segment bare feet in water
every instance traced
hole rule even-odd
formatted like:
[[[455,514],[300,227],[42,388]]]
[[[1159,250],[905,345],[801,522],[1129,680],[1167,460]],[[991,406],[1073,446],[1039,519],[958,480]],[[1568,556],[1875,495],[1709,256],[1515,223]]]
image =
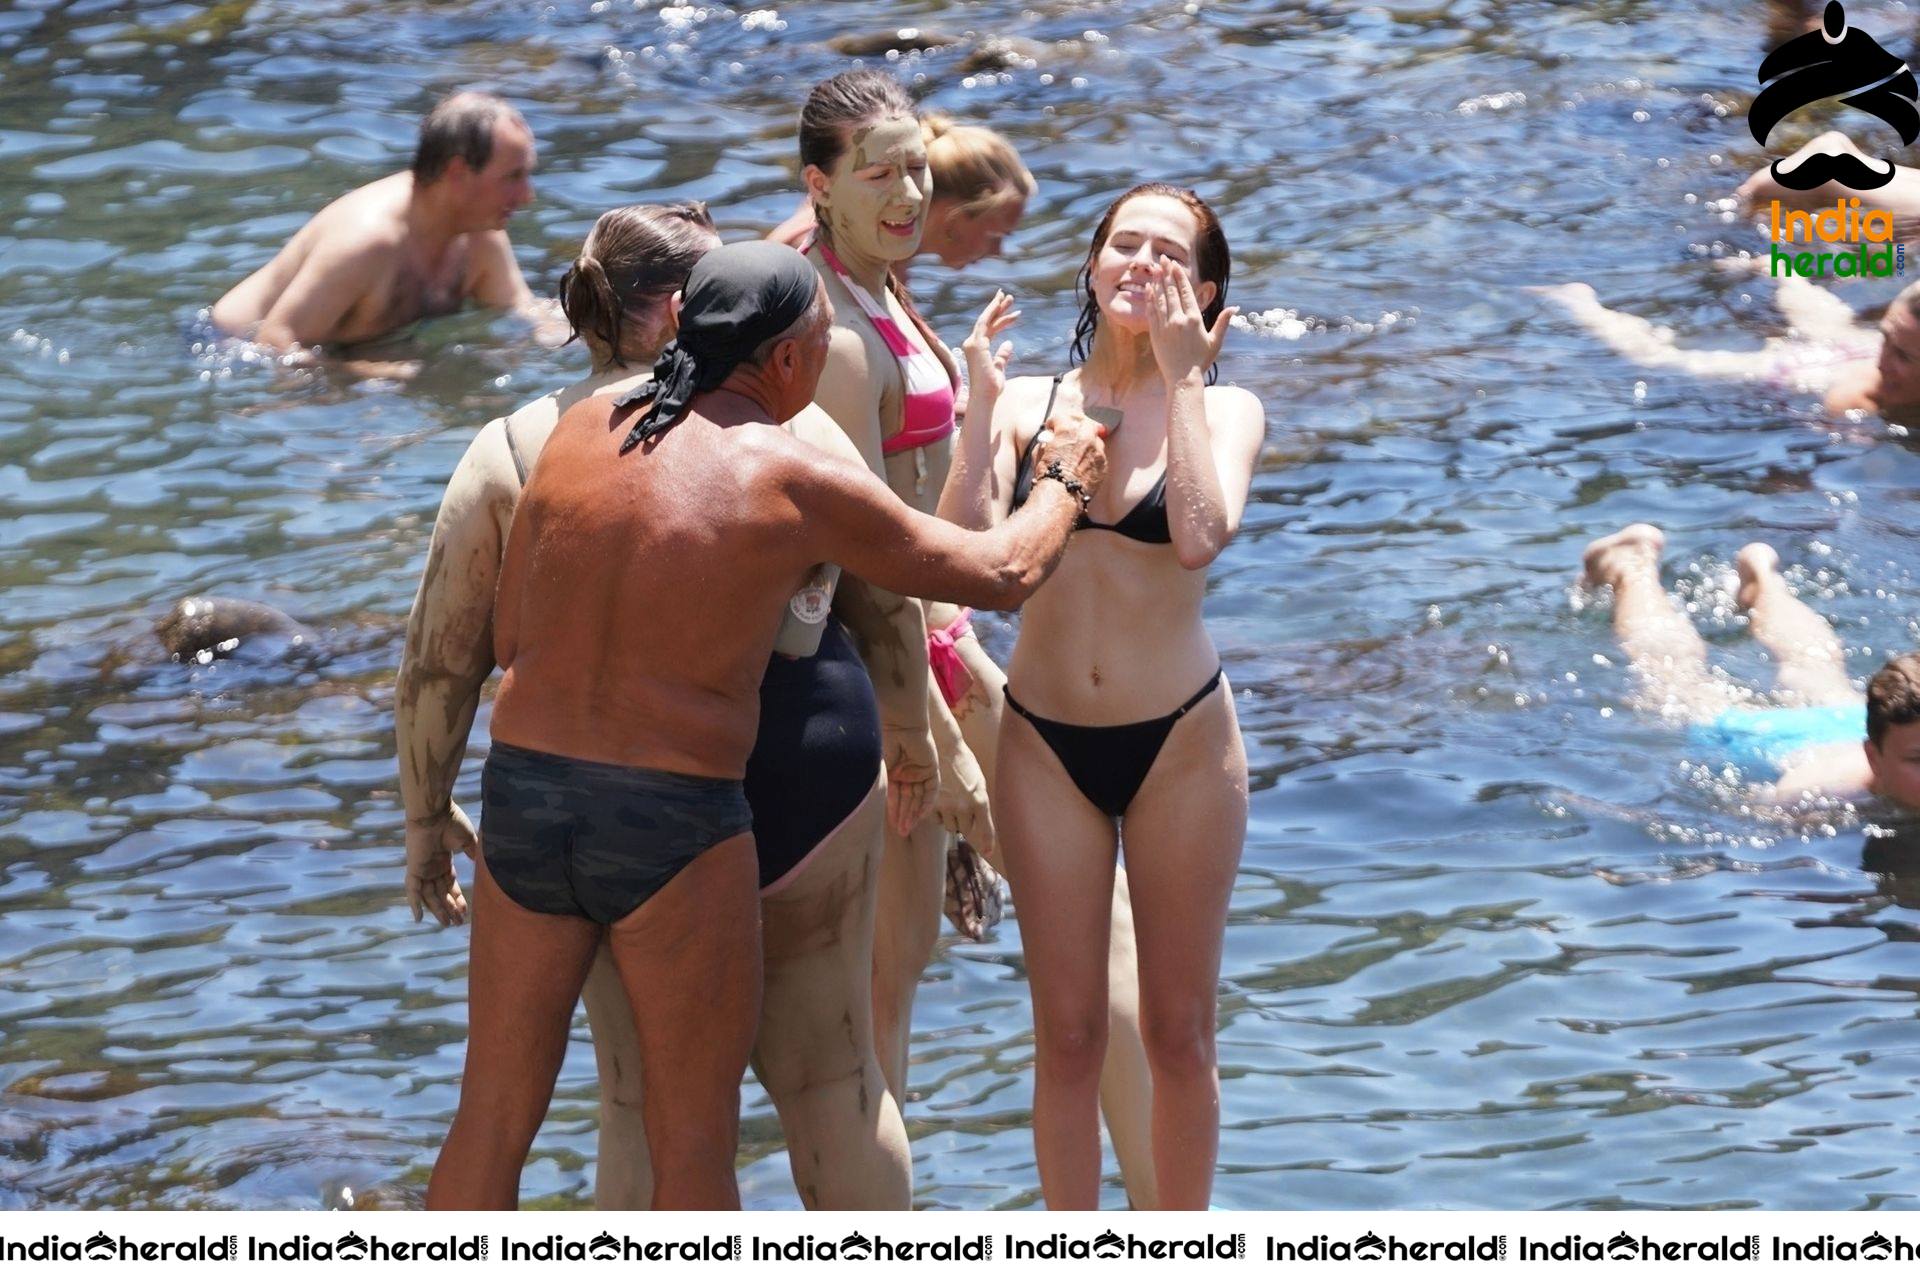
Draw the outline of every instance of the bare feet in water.
[[[1778,553],[1767,543],[1755,542],[1743,546],[1736,555],[1736,566],[1739,578],[1736,601],[1743,610],[1751,611],[1763,592],[1785,585],[1780,573]]]
[[[1629,573],[1650,568],[1657,574],[1658,564],[1665,545],[1665,535],[1658,527],[1644,523],[1634,523],[1590,543],[1585,550],[1583,559],[1584,569],[1581,584],[1586,587],[1614,586]]]

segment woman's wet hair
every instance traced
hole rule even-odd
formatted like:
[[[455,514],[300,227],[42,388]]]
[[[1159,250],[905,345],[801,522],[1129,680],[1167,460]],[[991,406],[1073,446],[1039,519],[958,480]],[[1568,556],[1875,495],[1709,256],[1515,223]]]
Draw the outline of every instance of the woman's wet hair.
[[[1210,329],[1225,307],[1230,275],[1230,253],[1224,231],[1216,215],[1201,197],[1190,189],[1151,181],[1131,188],[1110,205],[1095,231],[1086,261],[1075,288],[1085,299],[1077,321],[1071,352],[1073,364],[1082,364],[1091,353],[1100,315],[1092,284],[1095,261],[1105,245],[1117,213],[1130,200],[1140,196],[1161,196],[1177,200],[1193,213],[1198,227],[1191,273],[1196,283],[1211,281],[1216,285],[1215,295],[1202,312],[1203,321]],[[1209,366],[1205,381],[1211,386],[1217,379],[1217,366]]]
[[[977,216],[1016,201],[1023,203],[1036,192],[1036,183],[1010,142],[990,128],[957,124],[942,113],[928,113],[921,122],[935,194],[942,200],[954,201],[962,214]]]
[[[853,132],[862,125],[898,117],[918,119],[914,103],[904,86],[893,76],[880,70],[863,69],[845,72],[814,85],[803,106],[798,126],[799,156],[803,168],[812,165],[829,175],[846,152]],[[889,268],[887,287],[910,312],[915,312],[897,272]],[[827,235],[828,221],[816,205],[815,213],[820,235]]]
[[[615,363],[625,365],[621,345],[625,317],[632,311],[666,297],[683,287],[694,264],[716,244],[717,233],[703,201],[624,206],[602,213],[587,237],[579,256],[559,281],[559,301],[571,328],[569,339],[577,338],[605,348]]]
[[[813,165],[828,174],[845,153],[854,130],[866,123],[897,117],[917,118],[915,104],[898,79],[883,71],[864,69],[842,73],[813,86],[800,113],[798,135],[801,166]]]
[[[520,114],[502,98],[480,91],[460,91],[439,102],[423,121],[411,169],[415,182],[423,186],[438,180],[455,157],[463,159],[472,171],[483,169],[492,155],[495,130],[502,119],[526,126]]]

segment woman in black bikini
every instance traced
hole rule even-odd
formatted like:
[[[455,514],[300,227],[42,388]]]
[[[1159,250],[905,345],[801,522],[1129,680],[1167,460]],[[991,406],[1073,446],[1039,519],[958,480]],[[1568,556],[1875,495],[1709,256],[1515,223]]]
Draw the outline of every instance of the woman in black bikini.
[[[1153,1081],[1152,1130],[1160,1209],[1206,1209],[1218,1146],[1219,1096],[1215,1058],[1216,992],[1228,900],[1245,838],[1247,767],[1228,688],[1202,618],[1206,568],[1238,529],[1265,426],[1261,404],[1244,389],[1209,386],[1232,311],[1223,307],[1229,272],[1227,243],[1213,212],[1190,190],[1147,183],[1116,200],[1096,230],[1081,281],[1087,299],[1073,348],[1079,366],[1055,378],[1004,379],[1010,346],[991,343],[1012,322],[1011,299],[996,295],[966,343],[972,396],[939,515],[978,528],[1004,518],[1033,487],[1033,441],[1056,410],[1118,418],[1109,439],[1110,483],[1089,508],[1057,574],[1029,603],[1011,663],[994,798],[995,823],[1022,920],[1036,1026],[1035,1139],[1044,1194],[1050,1209],[1096,1209],[1101,1178],[1096,1091],[1107,1034],[1107,926],[1117,847],[1123,844],[1133,891],[1143,1030]]]

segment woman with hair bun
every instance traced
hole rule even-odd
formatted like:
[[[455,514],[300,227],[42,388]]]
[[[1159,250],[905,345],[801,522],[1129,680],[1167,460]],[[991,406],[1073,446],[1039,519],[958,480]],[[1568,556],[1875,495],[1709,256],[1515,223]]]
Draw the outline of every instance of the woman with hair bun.
[[[1058,573],[1028,602],[1008,673],[994,806],[1002,855],[1022,914],[1024,951],[1036,1022],[1034,1133],[1043,1193],[1050,1209],[1097,1209],[1101,1173],[1095,1098],[1108,1035],[1107,899],[1121,848],[1133,893],[1141,1025],[1152,1076],[1152,1157],[1161,1209],[1206,1209],[1218,1151],[1217,988],[1228,902],[1245,840],[1248,782],[1245,755],[1219,656],[1203,624],[1206,569],[1239,528],[1265,426],[1261,403],[1244,389],[1211,385],[1233,309],[1224,306],[1231,265],[1226,238],[1214,213],[1193,191],[1152,182],[1116,199],[1096,228],[1079,283],[1085,297],[1068,372],[1005,381],[1009,346],[992,347],[1016,314],[1004,293],[989,303],[964,346],[973,396],[938,514],[959,524],[985,529],[1022,504],[1034,482],[1032,455],[1051,417],[1082,412],[1109,422],[1110,483],[1084,513]]]
[[[799,1192],[809,1208],[906,1209],[910,1202],[910,1167],[905,1132],[874,1055],[870,980],[876,847],[884,797],[872,692],[850,641],[824,614],[833,589],[830,575],[797,597],[762,686],[759,739],[745,779],[760,862],[764,994],[752,1050],[756,1074],[779,1111]],[[635,205],[603,213],[560,286],[564,314],[593,358],[589,377],[483,426],[448,483],[412,616],[396,694],[396,732],[406,816],[407,892],[417,920],[424,907],[443,924],[464,922],[468,910],[450,860],[455,849],[480,857],[473,825],[451,798],[484,681],[495,665],[491,618],[507,533],[521,491],[560,415],[584,397],[624,395],[643,384],[676,329],[674,298],[697,260],[720,242],[704,205]],[[657,1183],[645,1115],[673,1120],[672,1098],[645,1096],[635,1018],[607,947],[602,945],[583,990],[602,1087],[596,1202],[601,1208],[646,1209]],[[852,459],[853,450],[827,415],[810,408],[790,424],[799,438]],[[453,1163],[439,1192],[463,1204],[481,1199]],[[493,1130],[522,1129],[530,1137],[540,1118],[498,1118]],[[522,1068],[469,1062],[462,1094],[488,1071]]]

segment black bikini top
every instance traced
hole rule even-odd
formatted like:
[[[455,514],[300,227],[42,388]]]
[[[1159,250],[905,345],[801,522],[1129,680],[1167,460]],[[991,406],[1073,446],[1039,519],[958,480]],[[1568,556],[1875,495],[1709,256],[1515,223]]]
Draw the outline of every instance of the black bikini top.
[[[1090,520],[1083,512],[1074,528],[1111,532],[1136,541],[1151,544],[1168,544],[1172,542],[1166,503],[1166,476],[1164,470],[1147,494],[1120,520],[1110,525]],[[1034,484],[1033,465],[1034,454],[1055,400],[1063,375],[1055,375],[1048,401],[1042,416],[1042,428],[1036,431],[1024,450],[1017,466],[1011,506],[1016,510],[1026,502]]]

